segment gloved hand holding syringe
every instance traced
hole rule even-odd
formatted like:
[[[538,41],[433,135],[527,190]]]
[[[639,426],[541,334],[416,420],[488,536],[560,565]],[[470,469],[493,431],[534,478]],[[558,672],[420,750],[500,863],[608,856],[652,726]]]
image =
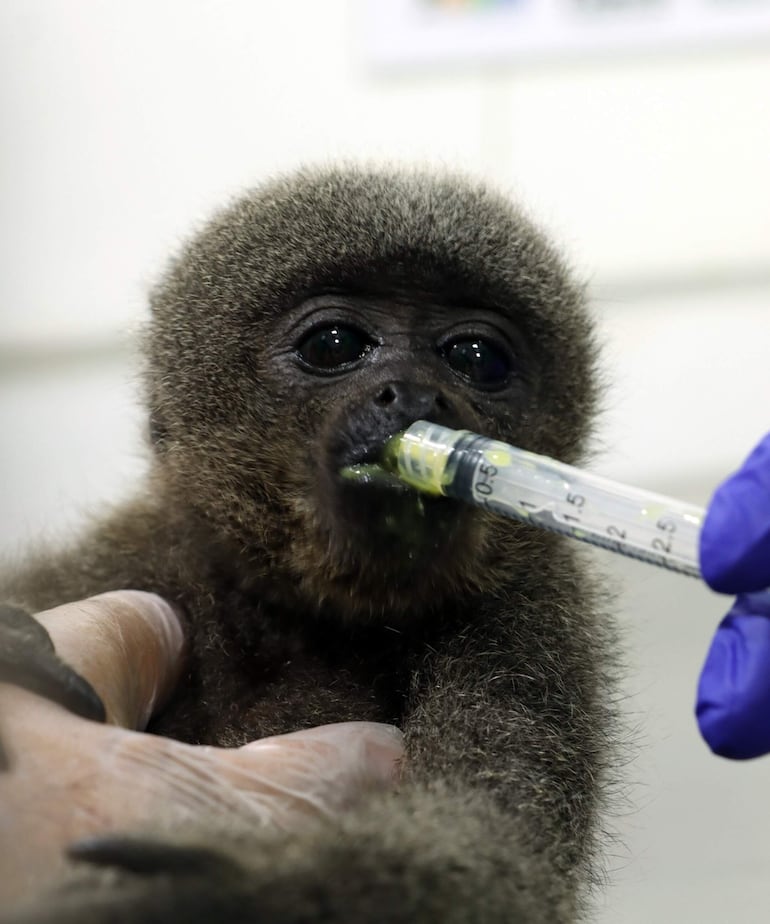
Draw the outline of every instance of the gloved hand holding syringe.
[[[453,497],[645,561],[706,580],[716,590],[740,595],[717,631],[701,675],[696,708],[700,730],[715,753],[734,758],[754,757],[770,751],[770,590],[759,590],[770,586],[770,435],[760,444],[741,469],[718,490],[708,510],[628,486],[467,431],[456,431],[420,420],[389,442],[381,467],[421,491]]]

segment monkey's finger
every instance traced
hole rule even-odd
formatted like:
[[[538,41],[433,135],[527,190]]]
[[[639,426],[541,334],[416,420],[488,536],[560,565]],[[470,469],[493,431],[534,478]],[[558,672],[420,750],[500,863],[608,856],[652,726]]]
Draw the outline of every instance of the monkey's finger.
[[[280,827],[291,827],[298,815],[332,816],[348,807],[368,791],[393,785],[397,780],[404,755],[403,734],[393,726],[368,722],[350,722],[323,726],[260,740],[224,754],[229,764],[228,781],[265,809],[265,797],[269,800],[271,823]]]
[[[104,704],[89,683],[58,656],[48,633],[38,621],[22,609],[0,604],[0,682],[10,683],[57,702],[76,714],[92,720],[101,722],[105,720]],[[2,747],[0,742],[0,769],[4,766]]]
[[[37,614],[37,618],[48,631],[59,656],[90,683],[104,703],[108,721],[129,728],[143,729],[152,715],[163,703],[174,689],[184,663],[185,641],[180,615],[174,607],[157,595],[138,591],[115,591],[65,605]]]

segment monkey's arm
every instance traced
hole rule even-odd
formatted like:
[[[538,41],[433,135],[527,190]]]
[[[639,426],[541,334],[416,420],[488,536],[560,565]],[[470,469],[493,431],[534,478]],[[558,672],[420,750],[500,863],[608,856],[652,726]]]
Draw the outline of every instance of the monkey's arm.
[[[571,549],[563,549],[563,540],[556,540],[539,568],[503,602],[483,601],[466,627],[415,676],[414,707],[405,729],[412,774],[423,781],[445,778],[486,792],[507,815],[525,820],[537,850],[554,847],[558,863],[565,872],[588,864],[599,790],[598,779],[604,775],[616,731],[611,700],[614,664],[610,651],[617,649],[614,626],[599,601],[602,589],[582,570],[575,570]]]
[[[72,855],[95,865],[75,877],[63,891],[40,897],[6,924],[112,924],[174,920],[192,924],[306,924],[311,921],[414,924],[498,922],[502,924],[557,924],[573,920],[574,898],[569,881],[558,874],[548,857],[535,855],[519,821],[506,815],[480,790],[438,782],[430,786],[407,785],[391,798],[372,796],[363,807],[297,838],[281,837],[258,831],[235,836],[232,832],[202,831],[187,844],[117,837],[80,845]]]

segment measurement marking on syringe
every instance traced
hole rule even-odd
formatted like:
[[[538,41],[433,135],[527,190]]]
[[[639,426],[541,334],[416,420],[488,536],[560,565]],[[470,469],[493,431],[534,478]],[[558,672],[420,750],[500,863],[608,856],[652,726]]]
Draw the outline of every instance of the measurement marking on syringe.
[[[697,576],[698,533],[703,514],[701,510],[673,499],[641,491],[477,435],[446,429],[433,424],[418,421],[400,438],[398,464],[404,468],[402,477],[419,489],[467,500],[496,513],[502,513],[650,562]],[[424,462],[418,455],[425,452]]]

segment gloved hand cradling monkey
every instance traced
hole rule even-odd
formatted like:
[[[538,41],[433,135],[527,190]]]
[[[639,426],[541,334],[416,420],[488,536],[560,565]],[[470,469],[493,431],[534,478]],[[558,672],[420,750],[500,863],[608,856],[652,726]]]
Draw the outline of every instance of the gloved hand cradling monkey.
[[[322,727],[253,742],[237,749],[193,746],[132,730],[144,728],[152,713],[167,701],[184,667],[184,637],[175,609],[155,595],[139,592],[113,592],[39,614],[38,619],[49,631],[61,658],[88,680],[105,705],[107,724],[92,721],[19,686],[0,685],[0,728],[6,766],[0,777],[3,848],[0,852],[0,908],[37,893],[63,871],[67,856],[87,856],[93,839],[158,825],[170,829],[193,816],[201,825],[234,826],[263,825],[289,830],[312,824],[314,819],[342,810],[363,793],[393,782],[402,749],[399,733],[393,727],[361,722]]]

